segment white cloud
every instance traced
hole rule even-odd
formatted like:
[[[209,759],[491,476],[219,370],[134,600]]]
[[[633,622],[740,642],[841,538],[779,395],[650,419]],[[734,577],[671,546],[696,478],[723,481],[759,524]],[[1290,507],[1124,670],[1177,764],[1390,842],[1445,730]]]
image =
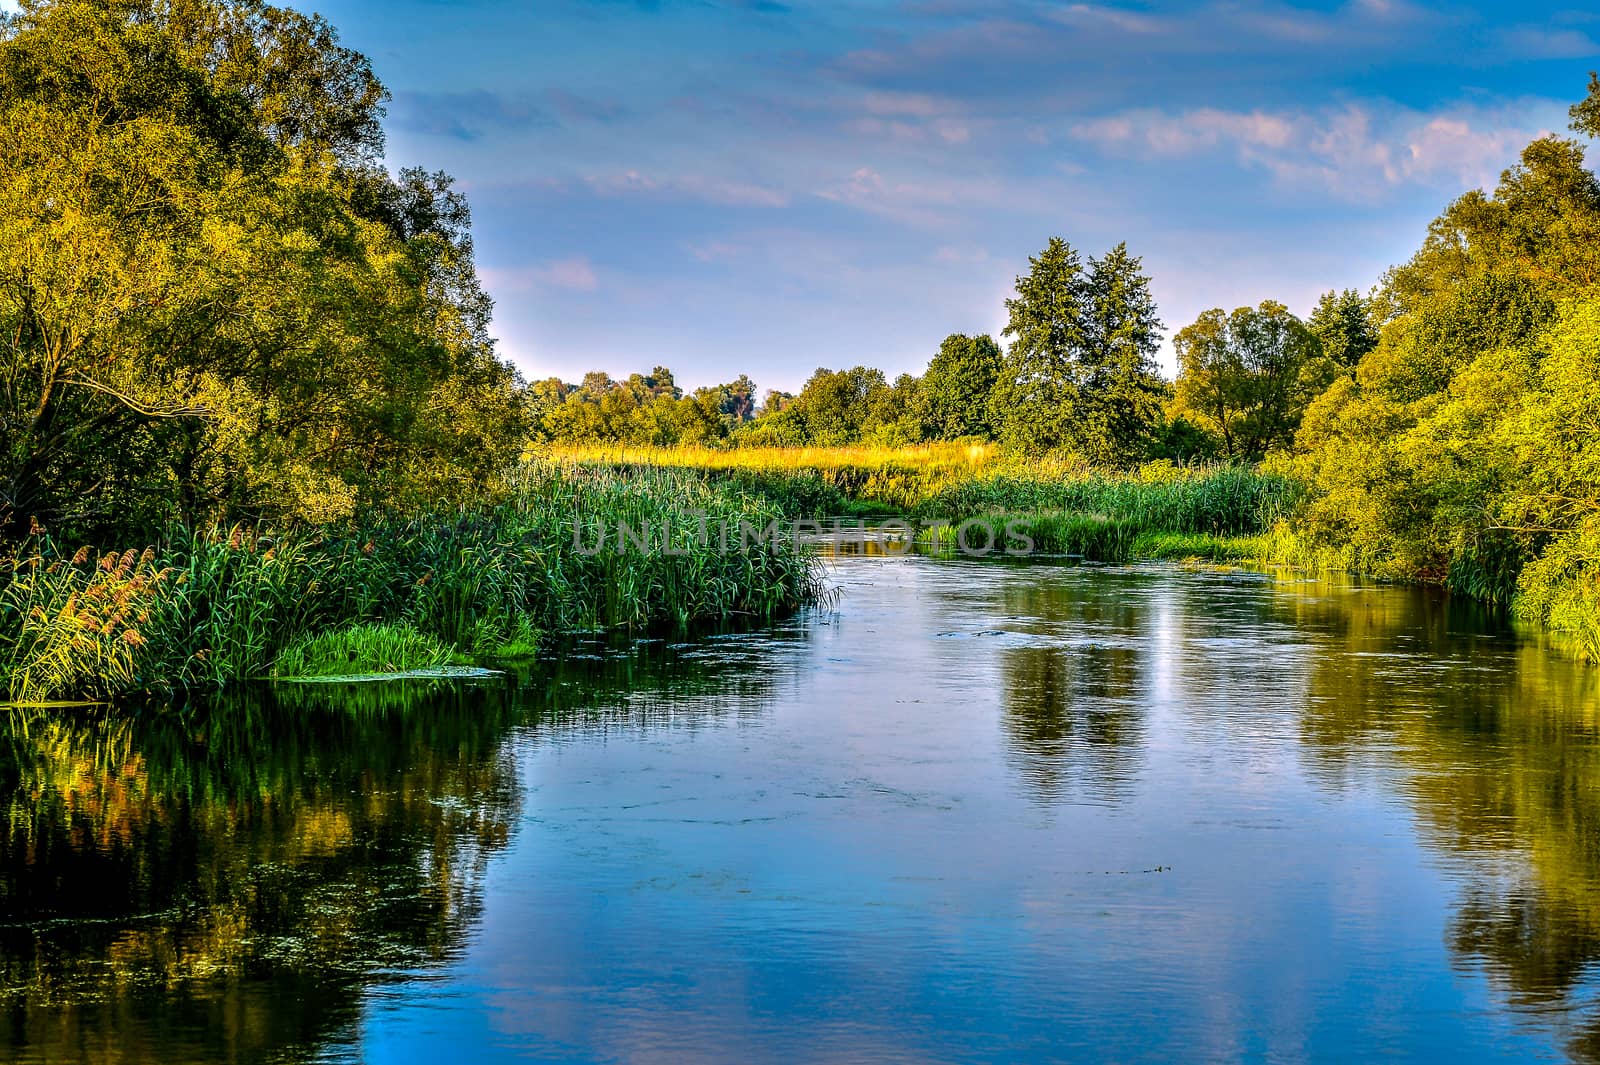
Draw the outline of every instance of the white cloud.
[[[1206,108],[1177,113],[1145,109],[1079,122],[1070,128],[1073,136],[1110,152],[1154,159],[1181,159],[1219,150],[1231,152],[1241,164],[1266,170],[1282,183],[1315,186],[1344,199],[1364,201],[1380,198],[1386,190],[1405,185],[1458,188],[1491,184],[1498,172],[1511,163],[1522,146],[1549,129],[1537,119],[1558,109],[1544,102],[1493,110],[1459,107],[1432,114],[1380,103],[1309,111],[1235,112]]]

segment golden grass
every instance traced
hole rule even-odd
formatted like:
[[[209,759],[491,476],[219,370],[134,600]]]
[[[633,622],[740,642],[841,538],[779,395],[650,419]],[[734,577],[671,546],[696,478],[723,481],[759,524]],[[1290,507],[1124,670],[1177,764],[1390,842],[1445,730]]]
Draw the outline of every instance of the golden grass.
[[[848,468],[904,468],[971,475],[1004,465],[998,447],[991,443],[934,443],[893,448],[871,446],[715,449],[702,447],[664,448],[616,445],[551,445],[539,448],[539,453],[554,460],[586,464],[615,464],[757,471],[794,470],[829,471]]]

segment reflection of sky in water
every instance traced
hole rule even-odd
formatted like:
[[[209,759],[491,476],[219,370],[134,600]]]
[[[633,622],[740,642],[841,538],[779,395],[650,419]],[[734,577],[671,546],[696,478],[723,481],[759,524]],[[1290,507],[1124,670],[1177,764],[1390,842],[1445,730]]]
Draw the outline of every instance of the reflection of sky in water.
[[[519,730],[511,750],[525,794],[509,847],[492,861],[483,886],[484,912],[461,960],[424,981],[374,992],[359,1037],[366,1060],[879,1061],[1180,1058],[1479,1060],[1549,1054],[1572,1034],[1558,1011],[1537,1021],[1506,1010],[1505,982],[1452,950],[1457,905],[1495,867],[1526,871],[1526,858],[1487,847],[1492,862],[1462,857],[1453,793],[1417,783],[1460,768],[1426,762],[1443,704],[1476,719],[1533,684],[1553,707],[1575,672],[1554,662],[1535,684],[1509,672],[1528,662],[1509,639],[1483,640],[1428,597],[1400,590],[1285,587],[1237,575],[871,559],[840,563],[841,603],[816,617],[808,639],[778,649],[733,641],[697,654],[762,654],[781,674],[747,706],[727,687],[597,716],[602,725]],[[1461,731],[1459,756],[1470,764],[1482,735]]]

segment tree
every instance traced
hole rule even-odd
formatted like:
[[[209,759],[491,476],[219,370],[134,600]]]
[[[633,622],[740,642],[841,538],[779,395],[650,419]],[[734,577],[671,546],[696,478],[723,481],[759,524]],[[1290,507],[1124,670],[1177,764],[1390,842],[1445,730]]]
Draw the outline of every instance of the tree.
[[[994,435],[988,402],[1004,362],[1004,355],[992,338],[986,334],[974,337],[954,333],[944,340],[922,379],[920,401],[922,428],[929,437],[948,440],[971,435],[991,439]]]
[[[1080,394],[1084,407],[1081,417],[1086,427],[1082,449],[1089,457],[1104,464],[1125,464],[1141,456],[1148,446],[1151,430],[1159,419],[1166,388],[1155,361],[1163,328],[1139,258],[1129,255],[1125,243],[1115,246],[1105,257],[1090,260],[1085,297],[1085,347],[1081,358],[1086,374]]]
[[[487,332],[489,304],[473,272],[466,206],[441,176],[410,170],[393,179],[374,167],[383,92],[360,55],[340,49],[326,23],[251,1],[194,0],[159,5],[131,0],[31,0],[0,28],[0,328],[7,339],[0,367],[0,508],[12,531],[36,518],[67,523],[76,533],[225,515],[337,518],[365,500],[448,495],[482,483],[519,445],[522,406],[514,373],[495,357]]]
[[[922,442],[923,428],[919,412],[923,405],[921,380],[910,374],[900,374],[892,385],[872,392],[868,399],[868,410],[862,425],[860,439],[882,447],[901,447]]]
[[[1065,448],[1075,441],[1078,386],[1075,362],[1085,340],[1082,317],[1083,267],[1078,253],[1064,240],[1053,236],[1039,256],[1030,257],[1030,271],[1015,280],[1016,297],[1005,300],[1009,318],[1002,335],[1012,338],[1005,364],[990,403],[991,415],[1000,430],[1000,438],[1016,451],[1038,453]]]
[[[1051,238],[1045,250],[1030,259],[1030,273],[1016,279],[1016,296],[1006,301],[1009,318],[1004,334],[1013,340],[989,406],[1002,440],[1015,449],[1031,453],[1068,449],[1099,463],[1125,464],[1142,456],[1159,413],[1164,389],[1154,363],[1161,327],[1140,262],[1121,244],[1085,268],[1076,251],[1061,238]]]
[[[1328,382],[1327,364],[1317,337],[1282,305],[1268,300],[1256,308],[1241,307],[1228,316],[1220,309],[1209,310],[1173,338],[1180,366],[1175,390],[1174,413],[1188,418],[1220,438],[1226,458],[1257,461],[1270,450],[1290,444],[1307,405]]]
[[[1377,345],[1378,337],[1368,302],[1355,290],[1347,289],[1340,292],[1329,291],[1323,294],[1306,323],[1322,344],[1323,352],[1331,361],[1351,371]]]

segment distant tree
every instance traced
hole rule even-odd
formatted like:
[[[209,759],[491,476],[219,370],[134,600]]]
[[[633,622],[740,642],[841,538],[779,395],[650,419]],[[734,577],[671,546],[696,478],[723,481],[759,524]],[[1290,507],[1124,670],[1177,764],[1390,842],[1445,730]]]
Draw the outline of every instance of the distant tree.
[[[757,386],[747,375],[741,374],[736,380],[720,387],[726,397],[720,408],[720,413],[729,418],[736,424],[741,424],[754,418],[756,413]]]
[[[1129,254],[1125,243],[1120,243],[1100,259],[1090,258],[1085,295],[1083,373],[1079,394],[1083,427],[1080,449],[1093,460],[1109,464],[1125,464],[1140,457],[1148,446],[1151,431],[1158,420],[1167,389],[1155,361],[1163,328],[1140,259]]]
[[[1142,457],[1159,414],[1164,390],[1154,359],[1162,328],[1140,261],[1119,244],[1102,258],[1090,260],[1087,271],[1076,251],[1062,238],[1052,238],[1042,253],[1030,259],[1030,273],[1016,279],[1016,296],[1006,301],[1009,318],[1004,334],[1013,340],[990,403],[991,416],[1002,440],[1015,449],[1032,453],[1069,449],[1100,463],[1124,464]]]
[[[920,413],[923,406],[921,380],[911,374],[901,374],[890,387],[875,390],[868,396],[868,409],[860,435],[860,440],[884,447],[899,447],[919,443],[925,438]]]
[[[859,440],[879,392],[889,387],[881,370],[858,366],[849,370],[832,371],[820,367],[806,383],[790,409],[802,425],[805,442],[820,446],[841,446]]]
[[[682,390],[676,385],[673,373],[669,368],[662,366],[656,366],[648,376],[644,378],[644,383],[652,396],[667,395],[674,399],[681,398]]]
[[[1004,362],[1003,352],[990,336],[954,334],[944,340],[922,379],[920,396],[921,418],[925,435],[938,439],[954,439],[967,436],[994,437],[988,402]]]
[[[1323,294],[1306,324],[1321,342],[1324,355],[1343,368],[1351,371],[1378,344],[1378,331],[1372,319],[1372,309],[1366,299],[1352,288],[1339,292],[1330,291]]]
[[[577,390],[582,392],[586,398],[594,402],[599,402],[614,391],[617,385],[606,371],[588,371],[584,376]]]
[[[1076,361],[1085,341],[1082,307],[1084,284],[1081,257],[1065,240],[1053,236],[1040,254],[1030,258],[1030,272],[1015,279],[1016,297],[1005,300],[1010,319],[1002,335],[1012,338],[1009,352],[990,402],[990,416],[1002,440],[1017,450],[1036,453],[1065,448],[1075,442],[1079,387]]]
[[[1222,442],[1223,455],[1231,459],[1259,460],[1271,449],[1290,445],[1307,405],[1325,387],[1334,371],[1314,333],[1282,305],[1268,300],[1256,308],[1242,307],[1227,315],[1220,309],[1209,310],[1173,338],[1180,365],[1172,411],[1215,434]]]

